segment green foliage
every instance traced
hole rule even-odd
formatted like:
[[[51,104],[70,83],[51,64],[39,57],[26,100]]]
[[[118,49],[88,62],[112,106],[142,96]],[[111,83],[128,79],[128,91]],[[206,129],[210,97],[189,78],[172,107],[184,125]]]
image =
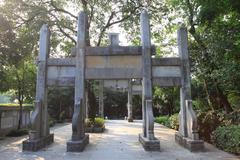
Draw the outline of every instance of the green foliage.
[[[90,119],[85,119],[85,127],[93,127],[93,121]]]
[[[56,124],[57,121],[53,118],[51,117],[50,116],[48,122],[49,120],[49,126],[52,127]]]
[[[19,107],[19,104],[13,103],[0,103],[0,107]],[[23,104],[23,109],[28,110],[33,110],[34,109],[33,104]]]
[[[170,128],[177,130],[179,129],[179,114],[177,113],[175,114],[170,116],[169,119],[169,124]]]
[[[85,125],[86,127],[90,127],[103,128],[105,123],[105,120],[103,118],[97,117],[93,120],[94,119],[85,119]]]
[[[221,123],[223,119],[222,115],[219,115],[217,112],[211,111],[207,112],[202,112],[198,113],[197,118],[198,118],[199,132],[200,137],[204,140],[210,142],[211,140],[211,134]]]
[[[13,130],[9,133],[6,135],[9,137],[18,137],[28,134],[28,131],[30,130],[23,128],[25,129],[20,129],[16,130],[18,129]]]
[[[159,123],[160,124],[164,125],[168,127],[169,125],[169,116],[160,116],[155,118],[155,122]]]
[[[67,118],[70,120],[72,115],[71,110],[73,110],[74,102],[74,89],[72,88],[50,88],[49,86],[48,93],[48,111],[50,116],[55,119],[59,121],[62,121]]]
[[[171,117],[167,116],[160,116],[155,118],[155,122],[161,124],[165,126],[173,129],[178,130],[179,126],[179,122],[178,117],[179,114],[177,112],[176,114],[169,116]]]
[[[231,126],[218,127],[213,133],[213,141],[215,145],[219,148],[224,150],[225,151],[237,154],[240,154],[240,125],[229,125]]]
[[[104,127],[105,121],[103,118],[97,117],[96,117],[94,121],[94,126],[96,127],[100,127],[100,128]]]
[[[153,101],[155,106],[160,105],[161,108],[160,109],[162,113],[162,114],[166,114],[171,115],[179,111],[179,99],[175,97],[179,97],[179,92],[180,94],[179,88],[175,87],[176,88],[162,88],[155,86],[154,88]]]
[[[65,117],[65,111],[62,111],[59,116],[59,118],[58,122],[63,122]]]
[[[126,116],[127,114],[127,106],[126,108],[127,100],[127,92],[125,92],[117,90],[104,89],[104,115],[106,116],[110,119],[122,118]],[[138,105],[137,107],[139,107]]]

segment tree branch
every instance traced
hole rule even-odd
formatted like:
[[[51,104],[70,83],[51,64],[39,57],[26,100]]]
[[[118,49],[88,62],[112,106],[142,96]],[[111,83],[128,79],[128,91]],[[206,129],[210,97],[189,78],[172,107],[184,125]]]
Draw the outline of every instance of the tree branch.
[[[51,0],[50,3],[50,4],[56,11],[65,13],[66,14],[67,14],[72,17],[76,19],[78,19],[78,17],[67,11],[61,8],[59,8],[54,4],[53,0]]]

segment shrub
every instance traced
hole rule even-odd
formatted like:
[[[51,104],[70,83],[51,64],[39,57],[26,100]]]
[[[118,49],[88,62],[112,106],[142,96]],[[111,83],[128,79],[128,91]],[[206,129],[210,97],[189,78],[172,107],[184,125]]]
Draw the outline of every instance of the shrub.
[[[240,154],[240,125],[229,125],[231,126],[218,127],[213,133],[212,139],[214,144],[219,148],[224,150],[225,151],[237,154]]]
[[[65,118],[65,111],[62,111],[59,116],[58,124],[59,123],[63,123]]]
[[[94,125],[94,127],[98,127],[103,128],[104,126],[105,121],[103,120],[105,119],[101,118],[97,117],[99,118],[95,118]]]
[[[155,118],[155,122],[166,126],[169,127],[169,117],[167,116],[160,116]]]
[[[49,120],[49,126],[52,127],[56,124],[56,120],[51,117],[50,116],[48,122]]]
[[[17,137],[22,136],[28,134],[28,129],[18,129],[20,130],[15,129],[11,131],[7,134],[7,136],[12,137]]]
[[[89,119],[86,119],[85,122],[85,127],[92,127],[93,125],[93,121]]]
[[[179,117],[178,119],[179,115],[178,113],[175,114],[169,117],[169,124],[170,128],[177,130],[178,130],[179,126]]]
[[[211,134],[217,127],[221,125],[222,121],[222,116],[217,113],[218,112],[213,111],[210,111],[206,112],[200,112],[197,117],[198,118],[199,132],[200,137],[204,140],[208,142],[212,141],[211,140]]]
[[[94,122],[93,119],[86,119],[85,122],[85,127],[92,127],[103,128],[104,126],[104,124],[105,122],[103,118],[101,118],[98,117],[94,119]]]

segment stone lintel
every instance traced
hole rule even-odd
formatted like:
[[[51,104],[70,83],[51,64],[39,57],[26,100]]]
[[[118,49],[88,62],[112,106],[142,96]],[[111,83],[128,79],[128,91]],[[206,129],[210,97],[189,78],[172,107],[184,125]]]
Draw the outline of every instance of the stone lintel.
[[[42,137],[38,139],[34,140],[30,140],[28,139],[24,141],[23,142],[23,146],[22,150],[25,151],[34,151],[34,152],[39,150],[49,145],[54,142],[54,134],[49,134],[48,136]]]
[[[86,47],[86,55],[89,56],[106,55],[112,56],[117,55],[141,55],[142,53],[142,46],[118,46],[114,45],[116,46],[99,47]],[[154,55],[155,55],[156,51],[156,47],[155,46],[151,46],[151,54]],[[76,52],[77,50],[75,46],[72,50],[72,53],[71,53],[73,57],[76,56]]]
[[[182,146],[192,152],[198,152],[205,151],[204,145],[204,141],[202,140],[193,140],[187,137],[183,137],[179,132],[176,132],[175,137],[175,141]]]
[[[73,141],[71,140],[67,142],[67,152],[82,152],[87,144],[89,144],[89,135],[86,134],[82,139],[77,141]]]
[[[145,150],[148,151],[160,151],[160,142],[157,138],[153,140],[150,140],[142,135],[143,134],[139,134],[139,141],[142,145]]]

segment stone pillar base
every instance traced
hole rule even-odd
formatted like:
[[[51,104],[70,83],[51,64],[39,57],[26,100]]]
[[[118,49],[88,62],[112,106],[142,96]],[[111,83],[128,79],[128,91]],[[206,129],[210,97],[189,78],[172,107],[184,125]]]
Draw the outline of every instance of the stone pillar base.
[[[128,122],[133,122],[133,118],[128,118]]]
[[[67,142],[67,152],[82,152],[87,144],[89,144],[89,135],[86,134],[85,137],[78,141],[73,141],[71,140]]]
[[[28,139],[24,141],[23,141],[22,145],[23,143],[22,150],[25,151],[37,151],[49,145],[54,142],[54,134],[49,134],[48,136],[42,137],[38,139],[34,140],[30,140]]]
[[[205,151],[204,146],[204,141],[202,140],[193,140],[187,137],[183,137],[179,132],[176,132],[175,135],[175,141],[179,144],[185,148],[186,148],[192,152]]]
[[[157,138],[153,140],[150,140],[145,137],[144,138],[142,134],[139,134],[139,141],[142,145],[145,150],[148,151],[160,151],[160,142]]]

